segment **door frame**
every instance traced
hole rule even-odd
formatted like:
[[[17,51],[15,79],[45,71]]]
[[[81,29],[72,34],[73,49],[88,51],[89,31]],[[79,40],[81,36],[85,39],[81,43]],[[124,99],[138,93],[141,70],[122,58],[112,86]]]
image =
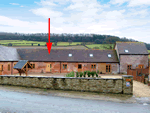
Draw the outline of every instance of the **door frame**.
[[[78,68],[78,72],[82,72],[82,64],[78,64],[77,67]],[[79,68],[79,65],[81,65],[81,68]]]
[[[47,63],[46,66],[46,72],[52,72],[52,63]]]

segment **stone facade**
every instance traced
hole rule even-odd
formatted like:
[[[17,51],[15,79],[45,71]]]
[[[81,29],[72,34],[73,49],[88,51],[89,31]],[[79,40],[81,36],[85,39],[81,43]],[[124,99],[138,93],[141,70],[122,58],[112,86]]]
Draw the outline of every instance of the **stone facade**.
[[[123,79],[119,78],[111,79],[113,78],[79,78],[59,77],[35,77],[11,76],[0,76],[0,84],[3,85],[9,85],[20,86],[29,87],[44,88],[56,90],[65,90],[82,91],[92,92],[109,93],[128,94],[132,94],[133,92],[133,80],[132,76],[131,76],[125,75],[127,76],[123,76]],[[131,84],[128,88],[126,85],[126,81],[127,79],[130,80],[130,84]]]
[[[119,64],[117,63],[111,63],[111,73],[116,74],[120,73],[119,72]]]
[[[148,66],[148,55],[120,55],[120,72],[123,73],[127,73],[127,65],[132,65],[132,69],[137,69],[135,68],[139,66],[137,65],[144,65],[144,68],[147,68]]]

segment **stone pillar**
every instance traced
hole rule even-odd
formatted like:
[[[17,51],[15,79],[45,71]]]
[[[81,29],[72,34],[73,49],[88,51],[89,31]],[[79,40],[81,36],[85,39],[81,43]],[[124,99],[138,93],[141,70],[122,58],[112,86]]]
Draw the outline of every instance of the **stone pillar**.
[[[122,83],[123,90],[123,94],[131,94],[132,96],[133,92],[133,76],[131,75],[122,75],[123,83],[122,81],[123,85]]]

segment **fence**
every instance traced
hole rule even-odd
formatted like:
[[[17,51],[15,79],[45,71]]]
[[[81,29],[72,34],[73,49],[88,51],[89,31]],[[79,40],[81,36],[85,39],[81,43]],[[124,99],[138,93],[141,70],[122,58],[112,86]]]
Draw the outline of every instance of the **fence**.
[[[139,81],[143,83],[145,83],[145,78],[148,78],[149,72],[149,68],[145,68],[147,69],[128,69],[127,71],[127,75],[132,75],[133,76],[133,80]]]

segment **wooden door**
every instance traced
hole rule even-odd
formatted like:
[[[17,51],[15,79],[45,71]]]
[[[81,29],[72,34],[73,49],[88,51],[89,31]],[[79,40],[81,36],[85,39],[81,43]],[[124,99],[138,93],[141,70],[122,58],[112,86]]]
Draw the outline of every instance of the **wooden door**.
[[[50,63],[48,64],[47,64],[46,68],[46,72],[52,72],[52,64]]]
[[[100,63],[99,62],[98,67],[99,72],[106,73],[106,63]]]
[[[82,72],[82,64],[78,64],[78,72]]]
[[[144,64],[143,66],[142,64],[138,66],[138,68],[143,69],[144,68]]]

